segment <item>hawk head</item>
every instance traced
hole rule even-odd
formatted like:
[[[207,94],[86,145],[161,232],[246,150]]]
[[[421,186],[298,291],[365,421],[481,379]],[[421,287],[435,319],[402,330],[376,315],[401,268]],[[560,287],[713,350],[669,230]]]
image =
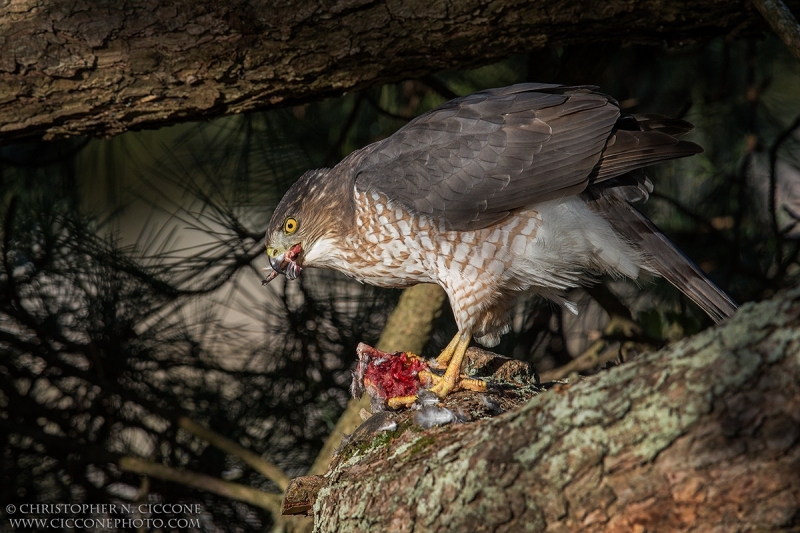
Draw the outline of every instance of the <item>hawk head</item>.
[[[272,271],[263,283],[270,281],[282,273],[289,279],[296,279],[307,265],[317,263],[321,266],[325,266],[325,257],[340,234],[343,221],[342,208],[347,205],[346,196],[340,185],[341,180],[337,179],[329,169],[318,169],[305,173],[288,191],[276,208],[266,231],[266,250]]]
[[[273,271],[267,281],[271,280],[279,274],[284,274],[289,279],[296,279],[302,271],[302,266],[304,247],[304,232],[300,229],[306,225],[299,222],[304,218],[299,212],[292,215],[286,215],[283,219],[274,215],[267,232],[266,249],[268,258]]]

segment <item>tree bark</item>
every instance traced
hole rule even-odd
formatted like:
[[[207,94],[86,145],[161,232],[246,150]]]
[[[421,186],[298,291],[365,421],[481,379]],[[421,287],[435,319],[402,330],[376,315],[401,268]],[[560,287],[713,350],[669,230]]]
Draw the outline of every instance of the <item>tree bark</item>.
[[[316,532],[376,531],[751,531],[796,530],[800,525],[800,289],[794,289],[764,303],[745,305],[730,322],[568,386],[561,385],[537,396],[522,407],[491,419],[423,431],[409,428],[375,446],[342,453],[333,464],[314,506]]]
[[[125,2],[77,0],[6,0],[0,13],[0,142],[32,137],[54,138],[75,135],[111,136],[129,130],[290,104],[448,69],[468,67],[496,60],[512,53],[541,47],[608,41],[631,43],[677,44],[766,27],[749,1],[718,2],[707,0],[665,2],[661,0],[596,2],[591,0],[559,1],[488,0],[460,2],[343,0],[333,3],[255,0],[251,2],[129,0]]]

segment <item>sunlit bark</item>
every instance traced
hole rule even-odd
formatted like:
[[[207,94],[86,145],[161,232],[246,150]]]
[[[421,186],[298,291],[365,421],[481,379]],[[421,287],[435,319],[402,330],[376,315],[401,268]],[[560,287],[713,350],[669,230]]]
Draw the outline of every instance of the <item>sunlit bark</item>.
[[[375,531],[775,531],[795,527],[800,513],[800,338],[800,290],[795,289],[770,301],[746,306],[728,323],[569,386],[560,386],[536,397],[521,408],[491,419],[422,432],[411,429],[378,446],[370,447],[335,463],[313,507],[318,532]]]

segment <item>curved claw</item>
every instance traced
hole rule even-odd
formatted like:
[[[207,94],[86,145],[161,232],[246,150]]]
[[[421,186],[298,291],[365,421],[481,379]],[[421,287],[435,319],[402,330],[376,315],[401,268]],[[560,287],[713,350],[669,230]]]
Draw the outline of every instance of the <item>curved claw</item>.
[[[417,395],[413,395],[409,396],[404,396],[389,398],[387,401],[387,406],[391,409],[398,409],[404,407],[409,407],[417,401],[418,397]]]
[[[486,392],[488,389],[488,384],[481,379],[471,378],[461,373],[456,380],[454,390],[467,390],[475,392]],[[427,389],[430,391],[436,393],[433,388],[438,386],[441,387],[440,383],[443,381],[443,377],[432,373],[428,371],[424,371],[419,373],[420,380],[426,387],[432,384],[434,384]]]

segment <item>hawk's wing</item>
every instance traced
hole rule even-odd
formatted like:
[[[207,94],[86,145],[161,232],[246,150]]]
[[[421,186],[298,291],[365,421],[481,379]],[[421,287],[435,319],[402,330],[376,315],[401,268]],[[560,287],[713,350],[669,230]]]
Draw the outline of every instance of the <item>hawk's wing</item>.
[[[485,91],[453,100],[434,110],[418,117],[390,137],[375,145],[356,168],[356,187],[361,191],[376,190],[418,213],[441,217],[454,229],[467,229],[486,226],[505,217],[510,211],[534,202],[577,193],[585,188],[589,175],[597,163],[620,113],[616,103],[610,98],[583,87],[568,88],[555,85],[521,84],[505,88]]]
[[[511,211],[530,204],[579,193],[592,180],[603,180],[655,162],[701,151],[696,145],[675,139],[676,135],[692,129],[688,123],[667,119],[667,128],[662,121],[647,118],[654,125],[646,132],[632,116],[621,120],[618,105],[612,98],[593,91],[593,87],[570,87],[531,83],[484,91],[453,100],[415,119],[388,138],[368,148],[369,152],[355,168],[355,185],[361,192],[378,191],[415,212],[443,219],[451,229],[464,230],[487,226],[507,216]]]

